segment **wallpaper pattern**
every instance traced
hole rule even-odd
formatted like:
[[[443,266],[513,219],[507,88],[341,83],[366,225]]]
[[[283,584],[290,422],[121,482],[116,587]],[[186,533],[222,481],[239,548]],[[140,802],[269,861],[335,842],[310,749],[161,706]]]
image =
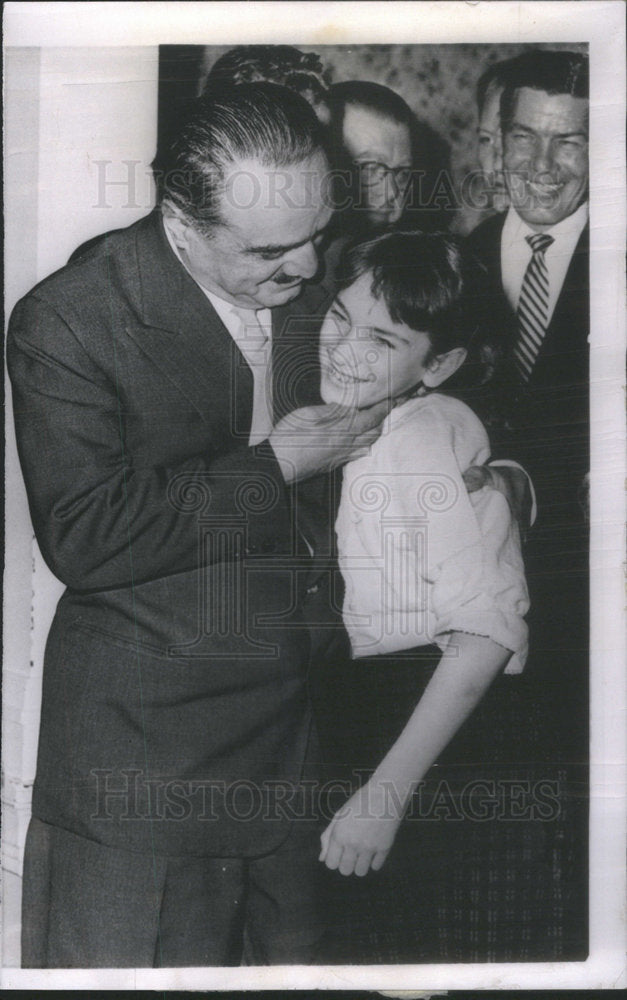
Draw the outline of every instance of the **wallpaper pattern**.
[[[532,47],[586,51],[586,45],[581,43],[536,45],[504,44],[313,46],[298,46],[304,51],[314,51],[320,55],[330,74],[331,82],[359,79],[381,83],[397,91],[406,101],[419,118],[431,126],[449,144],[451,156],[451,188],[459,208],[452,228],[467,233],[478,220],[477,212],[463,204],[462,183],[464,176],[476,167],[476,139],[477,117],[475,98],[476,82],[488,64],[508,58]],[[201,69],[200,88],[210,67],[227,48],[216,46],[205,46]]]

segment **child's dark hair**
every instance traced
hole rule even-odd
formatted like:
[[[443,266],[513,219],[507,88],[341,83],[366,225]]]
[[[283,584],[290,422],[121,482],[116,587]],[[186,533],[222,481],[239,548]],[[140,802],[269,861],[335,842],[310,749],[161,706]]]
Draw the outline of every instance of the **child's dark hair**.
[[[339,276],[340,288],[345,289],[365,274],[372,274],[371,291],[376,298],[383,298],[392,320],[429,335],[433,356],[443,354],[457,347],[464,347],[467,352],[463,385],[479,384],[489,379],[494,363],[494,352],[485,339],[489,325],[485,320],[486,292],[486,272],[482,265],[464,248],[459,240],[446,234],[396,231],[355,244],[347,249],[340,266]]]

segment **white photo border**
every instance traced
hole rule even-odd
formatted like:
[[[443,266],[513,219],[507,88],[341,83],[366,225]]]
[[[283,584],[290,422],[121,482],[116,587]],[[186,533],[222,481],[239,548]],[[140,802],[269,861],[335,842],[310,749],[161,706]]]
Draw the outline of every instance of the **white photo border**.
[[[263,43],[319,45],[588,42],[591,67],[591,422],[592,426],[591,529],[592,609],[591,641],[590,914],[590,956],[585,962],[455,965],[239,968],[156,970],[26,970],[3,968],[0,976],[3,989],[229,990],[234,989],[355,990],[615,989],[627,985],[625,974],[625,631],[623,582],[625,437],[623,403],[625,327],[624,255],[625,237],[625,8],[621,0],[527,0],[523,2],[398,2],[378,3],[313,3],[312,2],[6,3],[4,10],[5,46],[132,46]]]

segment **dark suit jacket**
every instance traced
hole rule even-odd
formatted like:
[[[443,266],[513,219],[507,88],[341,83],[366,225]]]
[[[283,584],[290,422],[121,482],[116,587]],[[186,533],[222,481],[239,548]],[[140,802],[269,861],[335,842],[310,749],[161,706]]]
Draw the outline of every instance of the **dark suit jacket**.
[[[168,854],[252,855],[273,849],[289,831],[288,809],[268,813],[268,782],[298,783],[307,754],[311,718],[304,683],[310,643],[299,605],[310,561],[303,557],[296,526],[297,508],[267,443],[249,449],[253,375],[205,296],[172,254],[157,211],[131,227],[110,235],[36,288],[17,305],[10,323],[8,358],[13,387],[18,444],[36,536],[49,567],[66,585],[51,629],[46,654],[37,777],[33,797],[34,816],[109,845]],[[292,307],[274,311],[273,365],[278,415],[317,398],[315,314],[323,308],[326,289],[320,286]]]
[[[539,513],[536,530],[530,536],[531,548],[564,562],[564,569],[572,568],[572,559],[582,562],[585,530],[581,506],[581,486],[589,465],[589,234],[586,226],[576,247],[534,368],[525,386],[515,373],[511,353],[516,334],[516,318],[503,292],[500,259],[501,239],[505,214],[488,219],[469,235],[468,244],[488,269],[491,320],[503,347],[495,378],[485,394],[488,405],[484,414],[497,451],[519,460],[531,474],[538,494]]]
[[[582,484],[589,469],[589,239],[587,227],[580,237],[529,382],[524,386],[515,371],[511,354],[516,335],[516,318],[502,289],[500,253],[504,214],[486,220],[468,237],[468,244],[487,267],[490,286],[489,301],[493,336],[503,348],[494,379],[485,387],[480,409],[492,441],[494,454],[518,460],[532,477],[538,499],[538,518],[528,535],[523,551],[530,591],[530,655],[525,674],[540,679],[542,695],[555,705],[547,730],[556,729],[558,747],[546,752],[586,753],[588,642],[588,530],[583,508]]]

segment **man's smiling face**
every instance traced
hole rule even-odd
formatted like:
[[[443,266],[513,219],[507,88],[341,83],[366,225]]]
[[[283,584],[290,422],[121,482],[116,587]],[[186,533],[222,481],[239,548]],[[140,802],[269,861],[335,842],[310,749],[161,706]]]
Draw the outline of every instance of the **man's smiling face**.
[[[317,250],[332,213],[325,196],[328,171],[327,160],[321,152],[301,163],[282,168],[265,166],[256,160],[235,162],[226,173],[220,201],[220,221],[206,237],[190,226],[177,225],[177,244],[184,262],[197,282],[220,297],[239,306],[256,309],[282,305],[299,295],[303,281],[315,276],[319,263]]]
[[[588,155],[588,100],[564,94],[553,95],[529,88],[521,88],[516,95],[511,122],[504,134],[504,167],[511,200],[521,218],[533,228],[539,231],[555,225],[575,212],[587,197],[589,168]]]

